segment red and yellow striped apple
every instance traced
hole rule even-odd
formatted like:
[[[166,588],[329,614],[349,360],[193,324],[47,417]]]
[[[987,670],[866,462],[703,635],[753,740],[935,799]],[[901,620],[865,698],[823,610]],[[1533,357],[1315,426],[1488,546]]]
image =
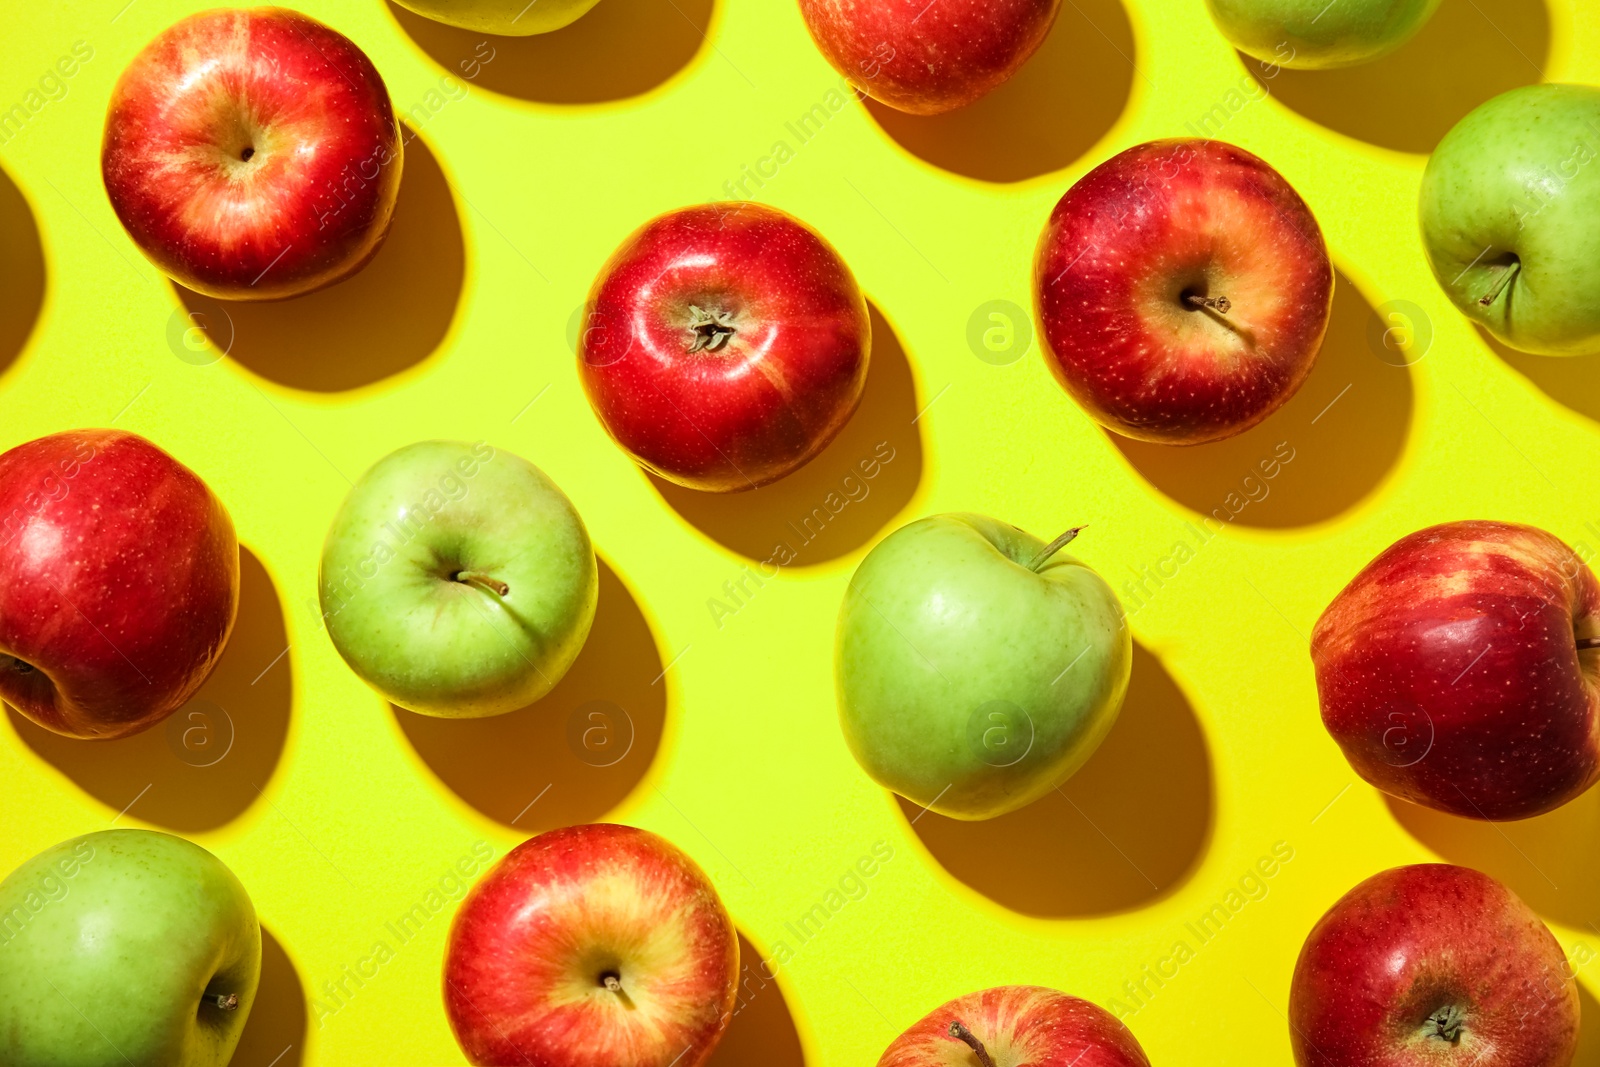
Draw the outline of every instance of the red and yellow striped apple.
[[[1149,1062],[1132,1033],[1109,1012],[1089,1002],[1044,987],[1010,986],[987,989],[955,998],[925,1016],[893,1042],[878,1061],[878,1067],[1120,1067],[1149,1067]]]

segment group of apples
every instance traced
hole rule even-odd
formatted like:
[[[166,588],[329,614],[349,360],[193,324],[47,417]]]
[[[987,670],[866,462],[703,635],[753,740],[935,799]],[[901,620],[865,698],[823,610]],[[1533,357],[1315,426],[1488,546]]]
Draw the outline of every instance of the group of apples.
[[[1037,314],[1051,372],[1085,411],[1112,432],[1176,447],[1242,433],[1282,406],[1311,372],[1329,319],[1334,271],[1312,210],[1260,157],[1215,140],[1139,144],[1100,164],[1067,191],[1046,223],[1033,269]],[[1527,526],[1465,521],[1412,533],[1372,561],[1323,613],[1311,649],[1324,723],[1358,773],[1383,791],[1468,818],[1511,820],[1551,810],[1600,780],[1600,582],[1558,538]],[[1131,635],[1117,597],[1098,574],[1063,551],[1082,527],[1047,542],[985,515],[948,513],[903,526],[870,551],[851,580],[837,623],[836,679],[844,740],[872,779],[922,806],[959,819],[987,819],[1031,803],[1072,776],[1112,728],[1130,682]],[[272,8],[210,11],[173,25],[138,55],[114,88],[102,147],[105,189],[133,241],[178,284],[225,300],[285,299],[340,282],[377,255],[391,222],[403,166],[401,135],[381,76],[355,43],[300,13]],[[674,210],[631,234],[602,268],[589,295],[577,371],[600,425],[644,469],[702,492],[746,491],[786,476],[818,455],[856,412],[867,378],[872,340],[864,297],[838,251],[799,219],[751,202]],[[227,510],[196,474],[142,437],[85,429],[34,440],[0,455],[0,696],[43,727],[86,740],[122,737],[159,723],[194,695],[224,650],[238,609],[239,549]],[[581,652],[597,607],[597,563],[586,528],[568,497],[532,463],[486,444],[430,441],[385,456],[351,489],[324,543],[319,592],[329,638],[356,674],[400,708],[450,718],[502,715],[548,694]],[[739,963],[734,923],[706,874],[670,842],[640,829],[596,824],[553,831],[521,844],[476,884],[453,921],[444,967],[445,1014],[470,1062],[555,1067],[696,1067],[710,1056],[733,1011]],[[247,892],[217,858],[178,837],[123,829],[80,837],[39,854],[0,884],[0,1061],[22,1067],[227,1064],[257,991],[261,934]],[[1487,1067],[1565,1067],[1576,1043],[1578,995],[1561,949],[1533,912],[1486,875],[1445,864],[1380,872],[1335,904],[1306,940],[1290,994],[1292,1045],[1302,1067],[1468,1061]],[[1573,181],[1600,130],[1600,89],[1545,85],[1504,94],[1465,117],[1437,148],[1422,179],[1420,218],[1433,272],[1461,311],[1511,347],[1553,356],[1600,349],[1600,193]],[[1019,70],[1050,32],[1061,0],[798,0],[817,47],[863,93],[915,115],[970,105]],[[879,1067],[1148,1067],[1130,1031],[1096,1005],[1041,987],[1008,985],[944,1003],[890,1044]],[[1243,52],[1280,65],[1320,68],[1363,62],[1396,48],[1425,23],[1439,0],[1207,0],[1219,28]],[[597,0],[402,0],[423,15],[494,34],[548,33],[583,15]]]

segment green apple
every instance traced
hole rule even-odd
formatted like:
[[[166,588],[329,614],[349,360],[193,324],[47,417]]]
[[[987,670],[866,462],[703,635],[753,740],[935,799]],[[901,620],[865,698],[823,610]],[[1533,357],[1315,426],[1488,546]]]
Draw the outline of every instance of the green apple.
[[[483,717],[512,711],[540,699],[561,679],[580,652],[593,621],[598,589],[597,565],[589,536],[573,504],[543,472],[522,458],[482,443],[427,441],[403,447],[376,463],[351,490],[330,528],[323,551],[319,583],[323,618],[333,643],[352,669],[393,703],[419,713],[448,718]]]
[[[525,36],[549,32],[567,26],[594,7],[598,0],[395,0],[403,7],[427,18],[450,25],[496,35]]]
[[[1375,60],[1398,48],[1418,32],[1436,10],[1440,0],[1206,0],[1211,14],[1220,31],[1236,49],[1269,65],[1299,69],[1325,69],[1350,66]]]
[[[146,830],[120,829],[89,834],[58,844],[24,863],[0,883],[0,1062],[10,1067],[220,1067],[230,1062],[256,995],[261,967],[261,934],[251,899],[233,873],[211,853],[181,838]]]
[[[1423,239],[1435,277],[1458,308],[1509,347],[1542,355],[1574,355],[1600,351],[1600,154],[1600,89],[1577,85],[1539,84],[1511,90],[1480,105],[1453,127],[1434,150],[1422,178],[1419,210]]]
[[[926,517],[897,530],[875,547],[856,570],[844,600],[837,629],[836,678],[843,733],[854,757],[876,782],[926,808],[957,819],[986,819],[1026,805],[1064,782],[1086,761],[1112,727],[1125,696],[1131,667],[1131,636],[1115,593],[1095,571],[1059,550],[1077,533],[1071,530],[1049,545],[1009,524],[971,513]]]

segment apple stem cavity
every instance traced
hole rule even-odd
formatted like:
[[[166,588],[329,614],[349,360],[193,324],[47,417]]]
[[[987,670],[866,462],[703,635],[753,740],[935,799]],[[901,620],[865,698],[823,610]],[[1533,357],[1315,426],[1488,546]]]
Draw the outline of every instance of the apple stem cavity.
[[[224,1011],[235,1011],[239,1005],[239,996],[233,992],[227,994],[207,992],[202,995],[201,1001],[203,1005],[210,1005]]]
[[[1520,265],[1520,260],[1513,255],[1510,262],[1504,266],[1499,277],[1489,292],[1479,299],[1479,306],[1489,307],[1508,286],[1518,272]]]
[[[983,1044],[968,1028],[958,1021],[951,1021],[949,1028],[949,1034],[967,1044],[975,1053],[982,1067],[995,1067],[994,1062]]]
[[[487,575],[471,571],[457,571],[451,576],[454,581],[476,586],[503,598],[509,594],[509,584]]]
[[[709,312],[695,305],[690,305],[691,320],[686,327],[691,336],[688,347],[690,353],[704,351],[715,352],[721,350],[737,332],[737,328],[733,325],[731,312],[725,311]]]
[[[1081,531],[1086,528],[1086,524],[1067,530],[1041,550],[1027,565],[1030,570],[1036,572],[1057,553],[1076,538]]]
[[[1425,1035],[1454,1043],[1459,1041],[1466,1014],[1460,1006],[1451,1004],[1440,1008],[1430,1015],[1425,1024]]]

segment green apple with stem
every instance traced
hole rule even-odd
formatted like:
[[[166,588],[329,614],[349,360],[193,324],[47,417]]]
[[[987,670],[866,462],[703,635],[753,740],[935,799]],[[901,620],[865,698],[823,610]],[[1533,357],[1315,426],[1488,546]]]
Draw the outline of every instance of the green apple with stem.
[[[1419,202],[1422,236],[1435,277],[1459,309],[1508,347],[1538,355],[1577,355],[1600,351],[1600,163],[1600,88],[1579,85],[1539,84],[1515,89],[1487,101],[1461,119],[1437,145],[1423,174]]]
[[[558,30],[572,23],[594,7],[598,0],[395,0],[399,5],[427,18],[449,25],[485,33],[506,36],[526,36]]]
[[[533,703],[553,688],[580,653],[594,618],[598,588],[597,564],[587,530],[570,500],[541,470],[522,458],[482,442],[425,441],[404,447],[377,462],[350,491],[326,536],[319,578],[322,615],[332,642],[354,671],[395,705],[423,714],[449,718],[492,717]]]
[[[1394,51],[1416,34],[1433,15],[1441,0],[1207,0],[1207,6],[1220,32],[1236,49],[1268,65],[1300,69],[1330,69],[1370,62]]]
[[[222,862],[200,846],[168,834],[136,829],[117,829],[88,834],[56,845],[22,864],[0,884],[0,1064],[16,1067],[224,1067],[231,1059],[256,996],[261,967],[261,934],[254,908],[244,887]]]
[[[945,514],[921,519],[895,531],[872,550],[853,574],[842,606],[836,636],[836,680],[843,733],[853,756],[874,781],[924,807],[957,819],[986,819],[1025,806],[1064,782],[1086,761],[1109,731],[1123,703],[1131,668],[1131,637],[1120,603],[1108,584],[1091,568],[1061,551],[1079,532],[1072,529],[1049,544],[1009,524],[976,514]]]

